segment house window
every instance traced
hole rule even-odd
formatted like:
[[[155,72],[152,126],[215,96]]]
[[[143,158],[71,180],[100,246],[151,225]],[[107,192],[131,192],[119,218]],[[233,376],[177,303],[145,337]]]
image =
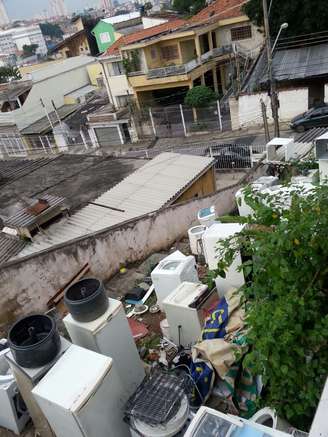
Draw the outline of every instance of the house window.
[[[175,46],[167,46],[161,47],[161,57],[166,60],[170,60],[178,58],[178,49],[177,45],[173,45]]]
[[[113,76],[123,75],[124,74],[124,70],[123,63],[121,62],[113,62],[112,65],[113,72]]]
[[[100,33],[100,39],[101,43],[109,43],[111,42],[111,38],[109,32],[102,32],[104,33]]]
[[[245,39],[249,39],[252,38],[252,29],[250,25],[248,26],[236,27],[231,29],[231,39],[232,41],[236,41]]]
[[[128,95],[124,95],[122,96],[116,96],[117,106],[120,107],[126,107],[128,104],[129,100],[129,96]]]

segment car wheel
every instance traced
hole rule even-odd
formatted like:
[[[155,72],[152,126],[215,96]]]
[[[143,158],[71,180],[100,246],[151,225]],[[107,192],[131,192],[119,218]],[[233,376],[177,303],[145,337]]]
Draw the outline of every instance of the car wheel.
[[[299,125],[298,127],[297,125],[296,131],[299,133],[303,133],[305,131],[305,127],[303,125]]]

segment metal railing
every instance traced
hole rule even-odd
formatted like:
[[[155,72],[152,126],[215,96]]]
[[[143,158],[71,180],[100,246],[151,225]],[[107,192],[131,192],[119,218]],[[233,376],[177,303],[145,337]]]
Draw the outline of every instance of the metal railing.
[[[147,76],[150,80],[151,78],[164,77],[185,74],[191,71],[201,65],[209,61],[214,58],[222,56],[231,53],[233,49],[232,45],[228,45],[212,49],[205,53],[200,56],[200,59],[194,59],[186,63],[179,65],[173,65],[168,67],[164,67],[152,69],[148,71]]]

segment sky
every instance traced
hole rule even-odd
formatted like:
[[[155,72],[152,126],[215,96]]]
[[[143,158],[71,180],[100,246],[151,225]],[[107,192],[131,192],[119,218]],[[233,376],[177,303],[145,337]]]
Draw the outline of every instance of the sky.
[[[49,0],[4,0],[8,14],[11,19],[27,18],[31,18],[37,15],[43,14],[44,9],[49,9]],[[65,0],[65,4],[70,12],[81,10],[86,7],[91,7],[96,5],[101,2],[98,0]]]

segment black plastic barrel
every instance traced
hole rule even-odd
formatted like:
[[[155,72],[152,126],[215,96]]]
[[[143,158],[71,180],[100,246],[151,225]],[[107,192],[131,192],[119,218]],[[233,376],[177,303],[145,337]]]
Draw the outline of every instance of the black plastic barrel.
[[[44,315],[30,315],[16,322],[10,329],[8,337],[8,341],[10,349],[17,363],[23,367],[30,368],[36,368],[47,364],[53,360],[59,352],[60,346],[60,338],[55,321],[51,317]]]
[[[82,279],[71,286],[65,293],[64,300],[66,306],[74,319],[81,322],[89,322],[95,320],[106,312],[109,306],[109,302],[105,292],[103,284],[100,280],[93,278],[89,278],[87,279]]]

